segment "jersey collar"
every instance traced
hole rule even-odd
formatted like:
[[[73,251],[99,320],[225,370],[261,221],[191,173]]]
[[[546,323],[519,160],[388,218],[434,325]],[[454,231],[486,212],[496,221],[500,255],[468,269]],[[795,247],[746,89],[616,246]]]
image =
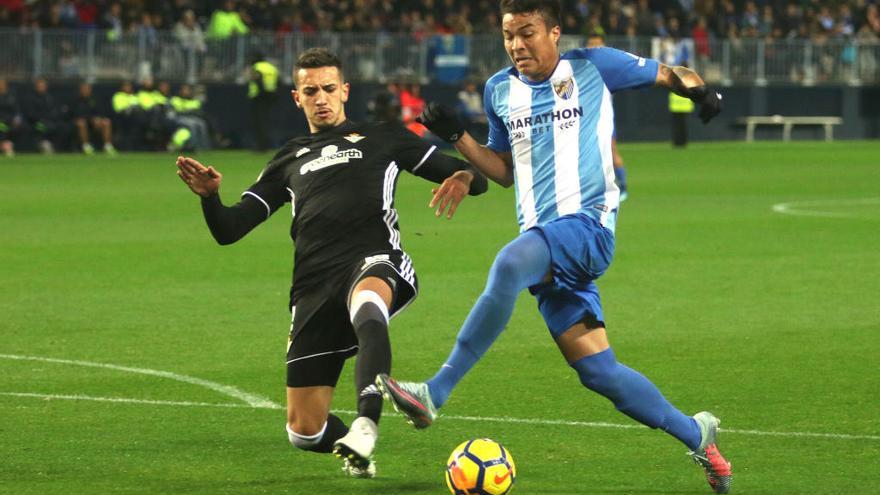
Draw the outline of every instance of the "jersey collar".
[[[560,62],[562,59],[561,53],[559,57],[553,70],[548,77],[538,81],[532,81],[522,74],[513,66],[511,68],[512,73],[517,76],[519,80],[527,85],[532,87],[536,87],[544,85],[556,76],[560,66]]]

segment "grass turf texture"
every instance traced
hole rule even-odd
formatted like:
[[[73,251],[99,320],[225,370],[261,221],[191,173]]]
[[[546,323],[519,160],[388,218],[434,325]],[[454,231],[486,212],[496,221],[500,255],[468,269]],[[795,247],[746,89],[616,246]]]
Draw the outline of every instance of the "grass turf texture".
[[[734,494],[878,493],[880,354],[880,256],[878,250],[879,202],[819,204],[807,208],[838,216],[795,216],[772,212],[772,205],[787,201],[880,198],[880,146],[876,142],[696,144],[681,152],[664,145],[621,145],[630,174],[631,194],[620,216],[616,260],[600,283],[611,339],[621,361],[647,374],[676,405],[688,412],[711,409],[728,429],[874,436],[860,439],[801,437],[722,432],[721,445],[735,468]],[[218,247],[209,236],[195,198],[174,175],[173,156],[126,154],[120,157],[26,156],[0,162],[0,354],[59,358],[163,370],[230,385],[283,404],[288,282],[291,259],[286,208],[233,247]],[[700,470],[684,456],[685,448],[666,435],[648,430],[442,418],[429,431],[414,431],[398,417],[385,416],[377,455],[379,477],[371,481],[344,478],[336,458],[295,451],[286,440],[283,410],[99,402],[0,395],[0,491],[7,493],[285,493],[444,494],[443,464],[451,450],[466,437],[489,436],[508,446],[518,464],[517,494],[601,493],[707,494]],[[414,259],[421,283],[421,298],[391,324],[395,375],[404,378],[426,378],[442,363],[498,249],[516,234],[512,191],[494,187],[485,197],[467,199],[453,221],[435,219],[427,207],[431,185],[404,173],[397,196],[405,247]],[[531,300],[523,294],[507,331],[457,390],[442,412],[450,416],[502,417],[635,424],[600,397],[584,390],[559,356]],[[193,384],[107,369],[1,358],[0,393],[12,392],[230,404],[241,402]],[[222,195],[228,205],[255,177],[268,157],[244,152],[200,155],[226,175]],[[346,366],[333,407],[348,411],[355,409],[351,363]]]

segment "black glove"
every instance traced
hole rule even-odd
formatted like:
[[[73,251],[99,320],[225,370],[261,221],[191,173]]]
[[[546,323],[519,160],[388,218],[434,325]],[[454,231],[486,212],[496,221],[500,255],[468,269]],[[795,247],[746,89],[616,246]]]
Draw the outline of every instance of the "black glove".
[[[459,140],[464,134],[464,127],[458,118],[454,110],[447,106],[434,102],[430,102],[425,107],[423,111],[415,120],[426,127],[434,134],[443,140],[449,143],[453,143]]]
[[[720,113],[722,109],[722,94],[711,88],[706,88],[706,92],[700,101],[697,102],[701,104],[699,115],[702,122],[705,124]]]

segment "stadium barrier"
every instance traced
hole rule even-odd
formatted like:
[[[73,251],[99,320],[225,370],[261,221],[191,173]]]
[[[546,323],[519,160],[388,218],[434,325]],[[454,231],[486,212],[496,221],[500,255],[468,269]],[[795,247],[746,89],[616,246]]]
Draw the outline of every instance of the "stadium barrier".
[[[434,81],[453,83],[465,78],[484,79],[509,63],[500,34],[414,36],[410,34],[327,32],[318,33],[254,34],[222,41],[207,40],[202,47],[186,46],[169,31],[129,33],[113,37],[100,30],[56,30],[0,29],[0,70],[8,80],[27,80],[39,75],[54,79],[84,79],[90,81],[141,80],[148,77],[193,83],[243,82],[249,54],[258,50],[279,66],[287,84],[297,54],[308,47],[325,46],[339,53],[352,81],[383,82],[391,80]],[[671,64],[686,63],[703,74],[709,82],[725,85],[872,85],[880,82],[880,43],[852,39],[802,40],[720,39],[695,44],[691,39],[676,40],[646,37],[608,37],[609,45]],[[585,43],[581,36],[564,35],[560,41],[561,49],[580,48]]]

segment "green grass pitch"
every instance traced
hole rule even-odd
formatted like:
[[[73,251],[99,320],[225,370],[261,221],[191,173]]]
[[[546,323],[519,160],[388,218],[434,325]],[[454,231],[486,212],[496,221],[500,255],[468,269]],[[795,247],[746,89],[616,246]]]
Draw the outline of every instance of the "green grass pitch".
[[[518,464],[517,494],[708,494],[701,471],[684,454],[687,449],[666,434],[637,427],[602,398],[583,389],[555,348],[529,295],[523,295],[507,330],[455,392],[435,427],[419,432],[390,414],[383,419],[375,480],[347,479],[335,458],[296,451],[286,441],[283,410],[271,407],[284,401],[284,354],[289,317],[285,309],[292,258],[287,207],[234,246],[217,247],[204,225],[197,200],[175,176],[174,156],[126,154],[119,157],[23,156],[0,163],[0,492],[13,494],[444,494],[443,465],[450,451],[465,438],[487,436],[506,444]],[[880,372],[880,146],[877,142],[696,144],[682,151],[664,144],[622,145],[632,191],[619,216],[616,259],[600,284],[611,340],[621,361],[648,375],[674,404],[690,414],[708,408],[722,419],[721,447],[734,466],[733,494],[880,494]],[[486,196],[466,199],[454,220],[436,219],[428,208],[431,184],[404,174],[397,196],[405,247],[414,260],[421,283],[421,297],[391,325],[395,375],[404,378],[427,378],[443,362],[498,249],[517,234],[512,191],[493,186]],[[233,151],[199,155],[226,175],[222,192],[227,205],[253,181],[269,156]],[[338,388],[334,407],[350,422],[355,404],[350,363]]]

